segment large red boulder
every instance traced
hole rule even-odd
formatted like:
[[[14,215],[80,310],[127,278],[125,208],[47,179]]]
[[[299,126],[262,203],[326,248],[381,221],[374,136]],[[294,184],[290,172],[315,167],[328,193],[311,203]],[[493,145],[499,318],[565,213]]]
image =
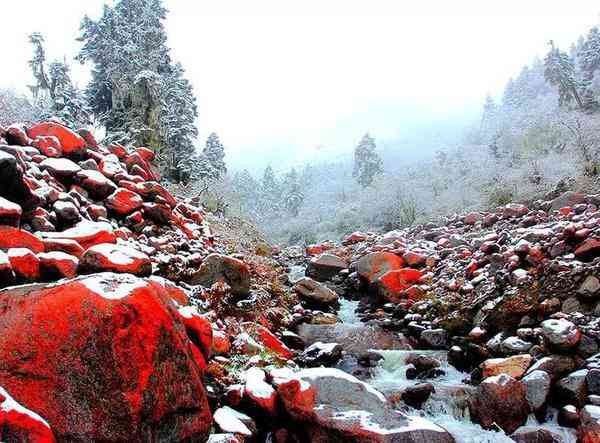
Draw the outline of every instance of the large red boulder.
[[[39,136],[54,136],[59,140],[62,150],[65,155],[77,155],[82,153],[85,149],[86,143],[84,139],[78,134],[66,127],[57,123],[51,122],[42,122],[29,128],[27,132],[29,137],[34,139]]]
[[[356,268],[359,275],[370,284],[389,271],[400,269],[404,267],[405,263],[401,257],[389,252],[372,252],[360,258],[356,263]]]
[[[21,286],[0,291],[0,377],[0,383],[18,403],[45,418],[59,441],[146,442],[204,441],[211,427],[211,416],[197,363],[192,354],[192,345],[168,292],[158,282],[142,279],[126,274],[102,273],[66,281],[59,284]]]

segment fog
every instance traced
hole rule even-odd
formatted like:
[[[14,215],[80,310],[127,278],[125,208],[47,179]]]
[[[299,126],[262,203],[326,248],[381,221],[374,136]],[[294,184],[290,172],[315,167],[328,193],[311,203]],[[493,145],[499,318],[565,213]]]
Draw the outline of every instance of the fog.
[[[281,170],[304,161],[351,156],[353,147],[368,130],[384,151],[414,157],[457,139],[461,129],[476,120],[486,93],[499,96],[508,78],[514,75],[536,55],[544,56],[551,38],[566,49],[580,34],[598,22],[599,5],[588,1],[531,1],[479,2],[461,1],[445,2],[423,1],[419,5],[382,1],[202,1],[168,0],[167,30],[174,57],[182,62],[196,90],[199,106],[200,147],[209,132],[217,131],[226,147],[230,169],[248,168],[258,170],[270,163]],[[0,85],[23,89],[30,76],[27,64],[31,50],[26,40],[29,33],[37,30],[45,34],[49,57],[71,60],[78,50],[77,36],[79,21],[84,14],[99,15],[103,1],[58,0],[53,2],[25,0],[3,5],[3,15],[9,19],[2,29],[10,42],[3,49],[5,63],[0,73]],[[72,62],[76,79],[82,87],[88,79],[88,68]]]

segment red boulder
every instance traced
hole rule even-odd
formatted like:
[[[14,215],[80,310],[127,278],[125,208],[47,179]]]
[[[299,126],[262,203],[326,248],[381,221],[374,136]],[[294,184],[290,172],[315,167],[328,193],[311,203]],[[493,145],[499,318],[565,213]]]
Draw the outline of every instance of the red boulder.
[[[140,276],[146,276],[151,274],[152,270],[152,265],[149,257],[145,254],[136,250],[130,246],[126,246],[108,243],[103,243],[91,247],[85,251],[79,264],[79,270],[83,273],[90,273],[107,271],[112,272],[125,273],[129,273]]]
[[[123,441],[134,442],[157,441],[171,442],[186,441],[204,441],[210,429],[211,417],[198,366],[191,355],[188,338],[172,301],[161,285],[129,275],[104,273],[46,286],[30,285],[0,291],[0,383],[21,405],[45,417],[58,441]]]
[[[64,155],[74,155],[81,154],[85,149],[86,144],[84,139],[78,134],[66,127],[57,123],[51,122],[44,122],[33,126],[27,131],[29,136],[34,139],[39,136],[55,136],[60,142]]]

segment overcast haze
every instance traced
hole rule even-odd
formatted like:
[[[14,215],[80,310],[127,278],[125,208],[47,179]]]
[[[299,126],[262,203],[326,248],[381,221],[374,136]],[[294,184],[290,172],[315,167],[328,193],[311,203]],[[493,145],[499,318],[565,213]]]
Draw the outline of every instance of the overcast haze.
[[[248,163],[261,166],[272,158],[279,164],[283,150],[289,162],[309,156],[315,151],[348,151],[367,130],[384,144],[400,140],[416,128],[428,128],[427,122],[459,122],[475,115],[486,93],[499,94],[508,78],[515,74],[536,55],[543,56],[547,50],[547,41],[552,38],[564,49],[597,22],[600,5],[593,1],[528,1],[481,2],[463,1],[444,2],[422,1],[416,6],[394,1],[207,1],[170,0],[164,2],[169,11],[167,29],[174,58],[182,62],[195,88],[200,112],[198,124],[203,140],[209,132],[217,131],[228,150],[228,162],[235,167]],[[27,34],[36,30],[45,34],[49,58],[72,58],[78,51],[77,37],[80,19],[86,13],[93,17],[100,13],[103,1],[56,0],[52,2],[23,0],[3,4],[3,34],[11,38],[3,50],[3,67],[0,71],[0,85],[23,89],[31,77],[27,65],[32,49],[27,43]],[[88,77],[86,69],[72,62],[79,84],[83,85]]]

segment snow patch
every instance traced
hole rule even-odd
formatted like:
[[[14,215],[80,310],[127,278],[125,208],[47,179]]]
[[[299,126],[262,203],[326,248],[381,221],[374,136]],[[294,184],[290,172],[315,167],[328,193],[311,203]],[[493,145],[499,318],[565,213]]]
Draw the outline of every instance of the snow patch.
[[[113,300],[125,298],[138,288],[142,288],[147,286],[147,282],[132,275],[125,274],[101,273],[84,278],[80,281],[87,289],[104,298]],[[107,278],[110,274],[111,278]]]
[[[0,386],[0,398],[3,397],[6,399],[0,404],[0,410],[4,412],[16,411],[17,412],[26,415],[35,420],[41,423],[50,429],[50,427],[46,420],[34,412],[26,408],[14,400],[4,388]]]

